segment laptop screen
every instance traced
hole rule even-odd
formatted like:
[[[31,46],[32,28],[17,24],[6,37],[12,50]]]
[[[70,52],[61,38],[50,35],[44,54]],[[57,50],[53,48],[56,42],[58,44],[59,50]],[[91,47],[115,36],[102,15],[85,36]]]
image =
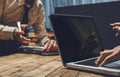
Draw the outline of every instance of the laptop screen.
[[[53,27],[54,32],[56,37],[57,43],[59,47],[60,54],[62,58],[64,66],[67,62],[77,61],[83,59],[85,59],[97,56],[99,52],[100,52],[102,48],[101,47],[100,40],[99,40],[97,32],[95,26],[93,19],[91,16],[84,16],[72,15],[68,15],[52,14],[54,15],[50,15],[51,22]]]

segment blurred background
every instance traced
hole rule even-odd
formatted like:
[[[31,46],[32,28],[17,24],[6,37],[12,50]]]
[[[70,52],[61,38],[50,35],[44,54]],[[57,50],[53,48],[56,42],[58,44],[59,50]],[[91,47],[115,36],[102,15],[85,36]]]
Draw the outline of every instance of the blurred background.
[[[60,7],[71,6],[79,5],[90,4],[98,3],[109,2],[116,1],[120,1],[120,0],[41,0],[44,6],[45,10],[46,26],[46,27],[48,30],[52,30],[51,25],[49,19],[49,15],[54,13],[56,7]]]

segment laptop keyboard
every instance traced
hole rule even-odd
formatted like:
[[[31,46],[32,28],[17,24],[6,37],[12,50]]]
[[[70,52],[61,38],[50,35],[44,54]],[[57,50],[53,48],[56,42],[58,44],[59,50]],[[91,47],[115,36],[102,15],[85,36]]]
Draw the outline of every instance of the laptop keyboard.
[[[97,67],[95,63],[95,60],[98,58],[95,58],[91,59],[85,60],[78,62],[74,63],[76,64],[85,65]],[[111,61],[107,64],[103,67],[105,67],[109,68],[120,69],[120,60],[113,60]]]
[[[91,66],[96,66],[95,61],[97,58],[93,58],[95,59],[85,60],[87,61],[81,61],[74,64],[86,65]]]
[[[113,62],[106,65],[104,66],[110,68],[120,69],[120,60]]]

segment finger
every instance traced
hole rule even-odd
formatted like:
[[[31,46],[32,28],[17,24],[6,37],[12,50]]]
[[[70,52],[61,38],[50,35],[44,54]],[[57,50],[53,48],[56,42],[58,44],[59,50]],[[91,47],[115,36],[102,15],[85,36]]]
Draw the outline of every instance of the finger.
[[[95,62],[96,65],[98,65],[104,60],[106,56],[110,55],[112,52],[111,50],[106,50],[102,52],[101,52],[99,57],[98,58]]]
[[[23,36],[22,39],[22,41],[29,41],[31,40]]]
[[[119,36],[120,34],[120,27],[116,27],[118,26],[114,27],[113,26],[113,30],[116,30],[118,32],[114,35],[116,36]]]
[[[30,41],[31,40],[24,37],[22,39],[23,44],[24,43],[29,43]]]
[[[58,47],[55,40],[53,46],[55,51],[58,50]]]
[[[120,34],[120,32],[118,32],[114,35],[117,36],[119,36]]]
[[[54,41],[55,40],[50,40],[50,42],[48,46],[47,51],[51,51],[55,49],[53,49]]]
[[[96,66],[97,65],[101,64],[99,63],[102,62],[102,59],[103,61],[105,57],[104,54],[100,54],[100,55],[96,61],[95,62]]]
[[[21,40],[22,43],[25,44],[29,44],[30,43],[30,39],[27,38],[23,36]]]
[[[99,65],[99,66],[103,66],[108,63],[108,61],[115,57],[116,57],[116,53],[115,55],[114,53],[110,55],[103,60]]]
[[[120,26],[117,26],[113,27],[113,30],[119,31],[120,30]]]
[[[116,26],[120,26],[120,22],[116,22],[116,23],[109,24],[112,25],[113,27]]]
[[[24,32],[22,31],[19,32],[19,31],[14,32],[17,34],[15,35],[24,35]]]
[[[43,49],[41,50],[43,51],[47,51],[48,45],[49,45],[49,41],[48,40],[45,44]]]
[[[50,49],[50,51],[57,51],[58,49],[55,39],[54,41],[53,39],[53,43]]]
[[[115,26],[111,28],[114,30],[116,30],[117,27]]]

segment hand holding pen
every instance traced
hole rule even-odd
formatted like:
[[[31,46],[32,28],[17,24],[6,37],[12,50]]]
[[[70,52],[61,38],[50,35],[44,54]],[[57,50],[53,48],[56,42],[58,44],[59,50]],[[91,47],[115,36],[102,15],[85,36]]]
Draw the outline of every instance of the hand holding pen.
[[[14,38],[18,41],[24,44],[28,45],[30,43],[30,39],[29,39],[22,35],[24,35],[24,29],[27,28],[25,25],[21,25],[20,21],[19,23],[18,21],[17,24],[18,28],[14,31]]]

